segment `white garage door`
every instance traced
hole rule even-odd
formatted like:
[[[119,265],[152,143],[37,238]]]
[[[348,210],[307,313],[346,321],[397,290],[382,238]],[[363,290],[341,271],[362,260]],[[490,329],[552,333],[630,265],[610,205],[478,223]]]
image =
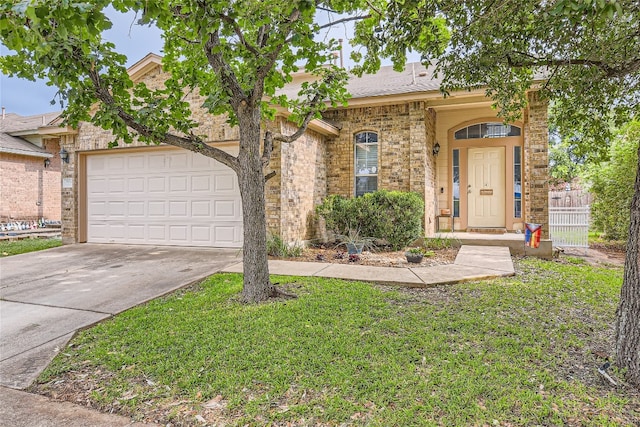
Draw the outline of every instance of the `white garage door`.
[[[95,243],[122,243],[187,246],[242,247],[242,221],[241,200],[236,176],[232,170],[210,158],[184,150],[159,150],[87,155],[87,241]]]

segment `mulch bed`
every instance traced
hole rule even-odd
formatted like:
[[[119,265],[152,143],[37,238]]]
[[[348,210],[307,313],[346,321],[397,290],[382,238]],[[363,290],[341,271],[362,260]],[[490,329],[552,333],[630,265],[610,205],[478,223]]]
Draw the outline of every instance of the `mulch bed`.
[[[429,256],[425,256],[420,264],[408,263],[405,257],[405,251],[394,251],[382,249],[378,251],[364,251],[356,259],[352,257],[351,259],[343,247],[337,247],[333,245],[328,245],[324,246],[305,248],[301,257],[284,258],[268,257],[271,259],[280,259],[293,261],[317,262],[375,266],[404,268],[409,267],[424,267],[447,264],[452,264],[458,252],[458,248],[450,248],[433,250],[433,255]]]

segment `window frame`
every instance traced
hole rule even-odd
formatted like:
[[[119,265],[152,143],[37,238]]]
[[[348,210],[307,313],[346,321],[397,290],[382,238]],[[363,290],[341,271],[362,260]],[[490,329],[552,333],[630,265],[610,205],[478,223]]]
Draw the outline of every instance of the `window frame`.
[[[379,163],[379,147],[380,141],[378,132],[369,130],[363,130],[354,134],[353,141],[353,160],[354,170],[353,193],[356,198],[370,192],[378,190],[378,177],[380,168]],[[376,155],[374,171],[361,172],[358,163],[358,155],[359,149],[366,149],[363,147],[371,147],[375,145],[376,151]],[[358,191],[358,178],[375,178],[375,190]],[[365,142],[358,142],[358,137],[361,135],[365,135]],[[366,159],[365,169],[368,165],[369,159]],[[374,141],[370,141],[372,136],[375,136]]]
[[[522,176],[523,172],[522,163],[522,147],[518,145],[513,147],[513,173],[512,175],[514,192],[513,201],[513,212],[514,218],[522,218]],[[516,197],[516,191],[518,183],[520,187],[520,198]]]
[[[514,124],[506,124],[499,122],[478,122],[460,128],[454,131],[453,134],[454,140],[460,141],[474,139],[500,138],[517,137],[522,137],[522,128]],[[491,129],[499,129],[501,130],[498,134],[494,131],[490,133]],[[475,132],[472,134],[469,132]]]

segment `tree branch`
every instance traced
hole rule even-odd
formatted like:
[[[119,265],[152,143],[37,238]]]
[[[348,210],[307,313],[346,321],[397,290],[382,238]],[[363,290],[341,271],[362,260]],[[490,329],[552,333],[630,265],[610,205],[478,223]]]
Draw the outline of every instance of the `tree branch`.
[[[198,137],[192,134],[188,137],[183,137],[168,133],[159,136],[148,126],[140,123],[130,114],[117,104],[108,89],[103,86],[98,72],[94,69],[89,72],[90,77],[93,84],[96,96],[99,100],[110,107],[115,109],[119,118],[129,127],[134,130],[139,134],[152,139],[158,143],[164,143],[189,150],[193,152],[199,153],[214,159],[227,166],[238,173],[240,169],[237,158],[215,147],[210,146],[205,143]]]
[[[300,137],[306,130],[309,124],[315,115],[314,106],[318,105],[322,100],[319,93],[314,96],[314,97],[310,103],[311,109],[306,115],[297,131],[290,135],[286,135],[279,133],[273,134],[273,139],[276,140],[287,143],[291,143]]]
[[[269,163],[273,149],[273,135],[271,131],[267,130],[264,137],[263,150],[261,160],[264,169]]]
[[[254,46],[247,42],[241,29],[234,19],[224,14],[220,14],[219,16],[221,20],[230,25],[233,29],[235,33],[238,37],[241,44],[249,51],[256,56],[260,56],[261,54]]]
[[[217,30],[214,32],[209,34],[209,38],[205,45],[205,51],[209,64],[221,79],[223,85],[231,93],[230,102],[232,107],[236,112],[241,102],[247,100],[247,96],[241,87],[233,71],[223,58],[221,53],[213,51],[220,45],[220,39]]]
[[[265,183],[277,175],[276,171],[271,171],[271,172],[267,174],[264,176],[265,182]]]
[[[373,15],[364,15],[362,16],[355,16],[343,18],[339,19],[340,20],[333,21],[319,27],[320,30],[344,23],[353,21],[366,19],[371,17]]]
[[[531,58],[530,60],[515,60],[509,55],[506,56],[508,65],[513,68],[534,67],[563,67],[575,65],[582,65],[600,68],[605,73],[607,77],[620,77],[636,71],[640,68],[640,58],[635,58],[624,65],[619,67],[613,67],[609,65],[604,61],[588,59],[545,59],[537,58],[524,52],[515,52],[513,53]]]
[[[251,98],[251,102],[260,102],[263,94],[264,80],[269,72],[272,70],[283,48],[288,42],[286,41],[283,43],[278,44],[276,48],[268,54],[266,56],[266,62],[256,70],[256,81],[254,87],[261,89],[257,91],[254,90]],[[288,25],[283,25],[282,33],[285,38],[291,31],[291,27],[299,18],[301,14],[299,9],[294,9],[287,20],[288,20]],[[269,38],[266,30],[263,39],[263,43],[266,44]]]

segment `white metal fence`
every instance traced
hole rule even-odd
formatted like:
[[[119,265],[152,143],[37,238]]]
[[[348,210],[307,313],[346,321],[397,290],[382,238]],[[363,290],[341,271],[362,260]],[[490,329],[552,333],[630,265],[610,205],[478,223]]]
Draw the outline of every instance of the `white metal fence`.
[[[550,237],[554,246],[588,248],[588,236],[590,217],[590,206],[582,207],[549,207],[549,215]]]

